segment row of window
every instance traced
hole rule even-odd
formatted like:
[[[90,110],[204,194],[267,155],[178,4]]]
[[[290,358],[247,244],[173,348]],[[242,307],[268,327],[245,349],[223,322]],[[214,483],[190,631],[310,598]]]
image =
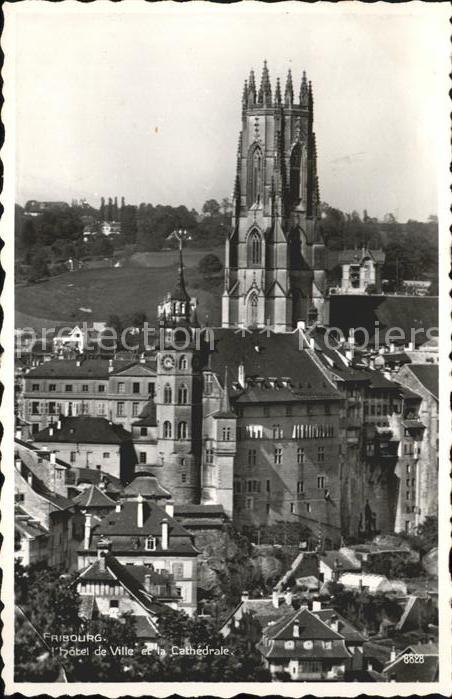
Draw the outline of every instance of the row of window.
[[[45,402],[35,401],[31,401],[31,415],[57,415],[63,412],[69,416],[87,415],[92,414],[90,411],[90,403],[69,402],[64,404],[54,401]],[[116,416],[121,417],[126,417],[126,404],[123,400],[116,402]],[[97,403],[96,410],[97,416],[107,416],[107,402]],[[131,417],[139,417],[143,403],[137,402],[132,402],[132,406]]]
[[[293,405],[286,405],[284,409],[286,417],[292,417],[294,414],[294,410],[296,415],[305,414],[308,416],[323,415],[331,415],[331,407],[329,403],[321,404],[318,403],[314,404],[302,404],[304,405],[297,404],[295,408]],[[270,417],[273,415],[276,417],[273,406],[263,406],[262,411],[263,417]],[[237,408],[237,413],[239,417],[243,417],[243,408],[239,406]],[[281,406],[278,405],[276,409],[278,411],[277,415],[280,416]]]
[[[187,422],[181,421],[177,423],[175,434],[177,439],[186,439],[188,434]],[[170,421],[167,420],[163,422],[163,439],[173,439],[173,427]]]
[[[177,403],[180,405],[184,405],[188,403],[189,392],[187,386],[181,385],[177,391]],[[173,394],[172,389],[170,385],[166,384],[163,390],[163,404],[172,404]]]
[[[245,499],[245,510],[253,510],[255,503],[253,496],[247,496]],[[303,513],[308,514],[312,513],[313,507],[311,503],[307,502],[303,502]],[[290,513],[292,514],[296,513],[296,507],[295,503],[290,503]],[[266,514],[269,514],[271,509],[271,503],[265,503],[265,508]],[[240,512],[240,505],[236,504],[236,510]],[[300,506],[298,509],[300,510]]]
[[[234,482],[234,491],[236,494],[245,493],[261,493],[262,485],[261,481],[253,479],[249,479],[242,481],[236,479]],[[326,488],[327,479],[325,475],[319,475],[316,482],[318,489],[322,490]],[[304,495],[304,481],[302,480],[297,482],[297,494]],[[265,479],[265,493],[271,493],[271,483],[270,479]]]
[[[316,439],[331,438],[335,436],[334,425],[301,424],[293,425],[291,439]],[[281,425],[273,425],[271,433],[265,429],[263,425],[255,424],[251,424],[238,428],[238,439],[256,439],[271,438],[275,440],[280,439],[284,439],[284,430]]]
[[[98,384],[97,387],[89,384],[64,384],[60,386],[61,392],[71,393],[74,392],[79,392],[86,393],[90,392],[105,393],[107,388],[106,384]],[[155,393],[155,383],[150,381],[147,385],[147,394],[153,397]],[[139,382],[133,382],[132,387],[132,393],[137,394],[141,393],[140,384]],[[125,393],[125,383],[120,381],[117,385],[117,393]],[[47,392],[57,392],[58,385],[53,383],[48,384]],[[33,383],[31,387],[32,392],[39,392],[41,389],[39,383]]]

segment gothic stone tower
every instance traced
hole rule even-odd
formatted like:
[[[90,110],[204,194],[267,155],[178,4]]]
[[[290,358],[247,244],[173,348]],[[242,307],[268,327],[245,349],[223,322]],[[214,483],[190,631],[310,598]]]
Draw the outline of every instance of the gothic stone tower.
[[[322,318],[323,300],[326,289],[325,249],[318,230],[319,197],[316,164],[316,146],[313,128],[313,99],[311,86],[303,72],[298,98],[295,102],[291,70],[288,74],[283,98],[278,78],[273,96],[267,66],[264,62],[261,84],[257,93],[253,70],[245,84],[242,103],[242,129],[240,134],[237,159],[237,172],[234,192],[232,229],[226,243],[225,284],[222,303],[222,327],[238,326],[261,327],[267,324],[275,331],[283,332],[296,327],[297,320],[308,320],[308,316]]]

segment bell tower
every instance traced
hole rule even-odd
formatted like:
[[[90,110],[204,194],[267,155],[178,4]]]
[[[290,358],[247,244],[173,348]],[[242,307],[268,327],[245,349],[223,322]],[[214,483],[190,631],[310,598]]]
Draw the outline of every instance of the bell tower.
[[[163,486],[170,491],[176,503],[200,503],[200,466],[202,422],[201,409],[202,378],[195,334],[197,329],[196,308],[185,287],[182,248],[185,232],[177,231],[172,235],[179,240],[179,267],[177,281],[173,292],[169,293],[158,307],[160,326],[159,346],[157,353],[157,371],[155,400],[158,430],[157,449],[161,463],[161,473],[159,479]]]
[[[245,83],[242,100],[242,127],[238,142],[236,179],[234,188],[232,226],[226,245],[224,290],[222,301],[222,326],[269,327],[278,333],[294,329],[298,320],[306,320],[315,307],[320,318],[326,289],[325,250],[318,229],[319,194],[318,190],[316,145],[313,127],[313,98],[311,84],[303,73],[299,90],[295,98],[292,75],[289,69],[283,92],[278,78],[273,93],[268,68],[265,61],[258,91],[253,70]]]

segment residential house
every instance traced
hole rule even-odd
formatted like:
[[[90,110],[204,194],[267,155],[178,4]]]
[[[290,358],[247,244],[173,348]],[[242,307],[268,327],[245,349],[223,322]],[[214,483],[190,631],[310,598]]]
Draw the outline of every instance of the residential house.
[[[166,571],[172,574],[181,595],[180,608],[188,614],[195,614],[197,607],[197,559],[198,551],[194,548],[192,535],[173,518],[171,505],[168,512],[150,500],[146,500],[139,494],[135,500],[127,500],[117,503],[115,510],[102,518],[99,522],[94,522],[91,514],[87,513],[85,517],[85,534],[83,544],[79,551],[79,561],[78,566],[81,570],[97,559],[99,540],[105,542],[105,550],[112,554],[123,564],[143,566],[152,566],[156,572]]]
[[[384,667],[382,671],[387,680],[391,682],[430,682],[432,683],[438,681],[439,675],[439,666],[438,643],[432,641],[427,643],[412,644],[396,655],[394,651],[390,660]],[[413,661],[409,660],[413,657]]]
[[[320,609],[310,610],[304,606],[273,623],[268,624],[263,632],[262,639],[257,647],[263,658],[264,664],[277,680],[278,673],[288,674],[292,681],[306,681],[310,680],[337,681],[353,677],[353,673],[362,671],[366,666],[363,649],[366,638],[346,620],[332,609],[324,610]]]
[[[131,478],[136,461],[136,457],[130,434],[123,427],[104,418],[84,416],[82,417],[63,417],[34,435],[34,443],[42,448],[52,449],[58,456],[75,467],[81,467],[101,470],[119,479],[125,484]]]

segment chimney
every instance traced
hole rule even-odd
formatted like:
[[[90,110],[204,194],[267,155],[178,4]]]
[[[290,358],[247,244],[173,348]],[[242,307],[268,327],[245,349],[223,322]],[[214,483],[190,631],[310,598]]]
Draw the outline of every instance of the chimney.
[[[167,515],[172,518],[174,517],[174,502],[170,500],[165,503],[165,510]]]
[[[22,429],[21,427],[17,427],[15,431],[15,435],[16,439],[22,440]]]
[[[371,370],[375,370],[375,360],[372,356],[369,360],[369,367]]]
[[[117,502],[115,507],[115,511],[116,513],[120,513],[122,508],[121,503],[122,502]]]
[[[312,602],[312,611],[314,612],[321,611],[322,607],[322,605],[321,601],[317,599],[313,599]]]
[[[168,519],[164,518],[161,523],[161,542],[162,550],[165,550],[164,551],[168,550],[169,540],[169,532]]]
[[[390,353],[394,353],[395,351],[395,345],[392,341],[389,346],[389,351]]]
[[[238,382],[241,387],[244,388],[246,387],[245,382],[245,368],[243,362],[244,361],[241,361],[238,368]]]
[[[102,551],[98,551],[98,567],[101,572],[105,572],[106,566],[105,553]]]
[[[55,465],[56,463],[56,454],[53,450],[50,454],[50,464]]]
[[[272,594],[272,603],[275,608],[279,608],[279,593],[277,589],[273,589]]]
[[[92,514],[86,514],[85,516],[84,537],[84,548],[85,550],[89,549],[91,533]]]
[[[289,606],[293,605],[292,604],[293,596],[291,591],[286,591],[285,595],[284,596],[286,605]]]
[[[144,579],[144,587],[146,591],[146,592],[150,593],[151,591],[151,575],[149,574],[145,574]]]
[[[78,357],[76,360],[76,366],[79,367],[81,366],[81,359]]]
[[[339,632],[339,620],[337,616],[338,615],[332,615],[331,620],[331,629],[337,633]]]
[[[315,339],[313,337],[309,337],[309,347],[311,350],[315,350]]]
[[[298,621],[296,621],[293,626],[293,637],[295,638],[299,638],[299,634],[300,628],[299,630],[299,625]]]
[[[367,668],[369,672],[372,672],[373,670],[373,664],[370,662],[368,662],[368,666]]]
[[[396,651],[395,646],[392,646],[390,656],[390,662],[391,662],[395,661],[396,657]]]
[[[241,597],[241,601],[243,602],[247,602],[249,599],[249,592],[247,591],[243,591]]]
[[[21,470],[22,462],[20,458],[16,458],[15,461],[15,466],[16,470],[20,472]]]
[[[301,320],[297,321],[297,330],[306,330],[306,325],[305,321],[299,321]]]
[[[144,520],[143,505],[143,498],[140,492],[137,497],[137,527],[142,529]]]
[[[407,346],[407,350],[411,352],[414,351],[415,347],[414,342],[410,341]]]
[[[112,373],[114,371],[113,360],[111,359],[109,359],[108,372],[108,373]]]
[[[54,431],[53,426],[49,426],[49,436],[52,437],[54,433]]]
[[[30,486],[33,487],[33,474],[30,472],[28,472],[27,477],[27,481]]]

